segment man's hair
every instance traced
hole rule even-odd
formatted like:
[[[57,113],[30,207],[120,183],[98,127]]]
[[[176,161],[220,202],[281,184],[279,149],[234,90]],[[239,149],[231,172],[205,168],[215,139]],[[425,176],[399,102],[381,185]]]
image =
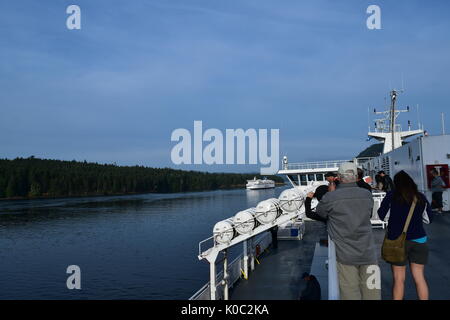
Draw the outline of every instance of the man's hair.
[[[334,173],[332,172],[328,172],[325,174],[325,178],[331,177],[335,177],[338,176]]]
[[[356,176],[355,173],[351,172],[341,173],[338,174],[340,181],[344,183],[348,183],[355,182],[357,178],[357,174]]]
[[[377,173],[379,174],[385,174],[385,171],[382,170]]]
[[[322,197],[328,192],[328,186],[326,185],[322,185],[318,187],[317,187],[314,193],[314,198],[315,196],[318,201],[321,201]]]
[[[382,182],[382,178],[378,173],[377,175],[376,173],[375,178],[376,183],[378,183]]]
[[[358,179],[362,179],[364,175],[364,171],[360,168],[357,168],[358,178]]]

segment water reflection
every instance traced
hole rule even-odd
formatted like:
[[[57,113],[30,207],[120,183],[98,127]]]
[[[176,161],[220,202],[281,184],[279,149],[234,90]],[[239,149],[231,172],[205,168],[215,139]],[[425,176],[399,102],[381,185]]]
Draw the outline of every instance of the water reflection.
[[[247,207],[255,207],[259,201],[270,198],[277,197],[279,193],[277,189],[263,189],[259,190],[246,190],[247,203]]]
[[[136,195],[132,196],[0,202],[0,299],[187,299],[208,280],[208,265],[197,258],[198,242],[210,236],[214,222],[231,216],[241,210],[254,206],[260,201],[270,197],[278,196],[282,188],[255,191],[235,190],[163,195]],[[68,290],[65,286],[67,265],[78,264],[82,271],[82,290]]]

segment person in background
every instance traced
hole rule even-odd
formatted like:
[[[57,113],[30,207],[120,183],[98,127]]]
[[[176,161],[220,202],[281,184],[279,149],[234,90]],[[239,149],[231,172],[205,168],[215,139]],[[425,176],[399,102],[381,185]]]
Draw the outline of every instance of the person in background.
[[[415,282],[418,297],[422,300],[427,300],[429,295],[427,283],[424,274],[424,267],[427,263],[428,255],[427,237],[423,225],[423,221],[430,223],[432,218],[431,205],[423,194],[419,192],[416,184],[413,180],[403,169],[394,176],[394,191],[387,193],[378,210],[378,214],[381,220],[384,220],[388,212],[390,212],[388,223],[387,237],[391,240],[398,238],[402,232],[414,198],[416,198],[417,202],[407,232],[405,246],[407,259],[400,263],[391,263],[391,267],[393,276],[393,285],[392,292],[394,300],[402,300],[404,295],[404,285],[407,261],[409,263],[411,272]]]
[[[326,223],[327,220],[318,215],[311,208],[311,204],[313,196],[314,197],[320,202],[322,198],[328,191],[328,186],[324,185],[320,185],[322,186],[317,187],[315,191],[316,192],[309,192],[305,200],[305,213],[308,218]]]
[[[364,175],[364,171],[360,168],[357,168],[358,177],[357,184],[360,188],[364,188],[371,192],[372,192],[372,187],[367,183],[363,180]]]
[[[339,181],[336,174],[332,172],[329,172],[325,174],[325,178],[329,183],[328,188],[329,186],[329,191],[333,191],[338,187],[339,183]]]
[[[375,189],[378,190],[382,190],[383,188],[383,184],[381,176],[378,174],[376,174],[375,177],[375,184],[376,182]]]
[[[380,175],[382,184],[382,191],[387,192],[392,191],[394,187],[393,181],[392,180],[389,175],[388,175],[383,171],[379,171],[378,174]]]
[[[381,284],[376,249],[370,219],[372,213],[374,202],[371,192],[357,186],[357,166],[353,163],[347,162],[341,164],[338,171],[338,176],[341,183],[335,191],[326,193],[322,198],[317,207],[316,213],[327,221],[327,228],[330,237],[335,243],[340,295],[342,300],[381,300],[381,286],[368,287],[369,277],[374,277],[378,284]]]
[[[442,196],[444,189],[446,185],[442,178],[436,169],[432,169],[431,173],[433,177],[433,179],[431,182],[432,200],[433,208],[436,208],[439,213],[442,213],[443,205]]]

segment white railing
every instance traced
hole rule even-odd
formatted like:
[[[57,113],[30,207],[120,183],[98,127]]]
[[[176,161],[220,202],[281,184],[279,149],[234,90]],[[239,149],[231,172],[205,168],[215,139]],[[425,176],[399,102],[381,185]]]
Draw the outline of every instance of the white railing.
[[[369,161],[373,159],[375,157],[358,157],[360,158],[356,158],[357,164],[363,163]]]
[[[313,162],[299,163],[290,163],[283,165],[283,169],[286,170],[300,170],[321,169],[326,169],[337,168],[343,163],[351,161],[349,160],[334,160],[330,161]]]
[[[378,133],[390,133],[391,131],[390,126],[382,125],[380,126],[375,127],[373,132]],[[401,124],[396,124],[394,127],[395,132],[400,132],[402,131],[402,127]]]
[[[228,276],[228,282],[229,288],[232,288],[236,282],[240,279],[243,261],[243,254],[241,254],[229,264],[227,272]],[[188,300],[210,300],[210,283],[208,282]],[[223,271],[220,271],[216,277],[216,300],[224,300],[224,291],[223,289],[224,285],[221,280],[223,279]]]
[[[339,287],[339,283],[337,269],[335,246],[334,242],[328,236],[328,300],[340,300]]]
[[[236,258],[229,264],[227,269],[228,281],[229,287],[232,288],[236,282],[240,279],[244,272],[243,267],[245,258],[244,254],[241,254]],[[261,252],[265,251],[268,248],[272,241],[271,233],[264,233],[257,238],[250,249],[249,256],[252,257],[256,257],[256,246],[259,246]],[[211,296],[210,281],[188,299],[191,300],[210,300]],[[215,299],[220,300],[224,299],[224,285],[222,281],[223,277],[223,271],[220,271],[216,277],[216,295]]]
[[[381,227],[384,230],[388,223],[387,221],[389,216],[389,212],[388,214],[385,218],[384,220],[381,220],[378,215],[378,209],[379,209],[384,198],[386,194],[385,192],[373,192],[372,195],[373,195],[374,203],[373,210],[371,218],[371,221],[372,227],[377,228]]]
[[[352,160],[335,160],[315,162],[295,163],[282,164],[283,170],[301,170],[322,169],[334,169],[339,167],[341,163],[350,162],[354,162],[357,164],[366,162],[374,158],[372,157],[361,157],[359,158],[355,158]]]

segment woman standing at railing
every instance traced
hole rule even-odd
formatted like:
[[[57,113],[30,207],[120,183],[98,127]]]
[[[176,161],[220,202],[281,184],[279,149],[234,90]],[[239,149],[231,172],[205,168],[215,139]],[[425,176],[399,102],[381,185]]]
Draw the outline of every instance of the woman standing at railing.
[[[378,213],[381,220],[384,220],[388,212],[390,212],[387,234],[387,239],[397,241],[404,231],[406,234],[406,239],[404,243],[405,255],[404,261],[398,262],[390,262],[393,275],[393,285],[392,292],[394,300],[402,300],[404,296],[404,286],[406,271],[406,265],[409,262],[411,272],[415,282],[418,297],[422,300],[428,300],[429,296],[428,286],[424,274],[424,269],[428,259],[428,247],[427,243],[428,239],[422,223],[430,223],[432,218],[431,205],[423,194],[419,192],[416,184],[413,180],[403,169],[394,176],[394,190],[387,193],[380,206]]]

